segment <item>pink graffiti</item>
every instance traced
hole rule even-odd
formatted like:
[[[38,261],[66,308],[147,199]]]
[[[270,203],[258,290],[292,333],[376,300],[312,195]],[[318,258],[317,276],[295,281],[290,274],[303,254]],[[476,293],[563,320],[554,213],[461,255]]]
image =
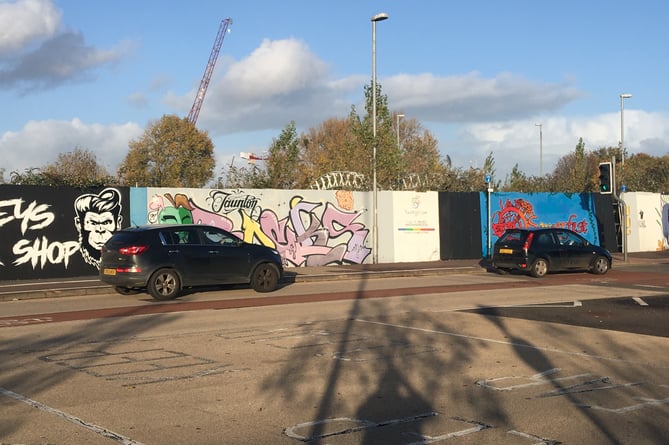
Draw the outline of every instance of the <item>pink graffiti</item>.
[[[364,243],[369,232],[362,223],[355,222],[360,213],[355,212],[347,212],[327,203],[320,219],[315,210],[323,204],[304,201],[299,197],[295,197],[292,201],[293,205],[287,217],[280,221],[272,210],[264,210],[261,214],[259,221],[262,232],[272,240],[287,263],[296,266],[316,266],[332,264],[339,264],[343,262],[362,263],[372,250],[365,247]]]

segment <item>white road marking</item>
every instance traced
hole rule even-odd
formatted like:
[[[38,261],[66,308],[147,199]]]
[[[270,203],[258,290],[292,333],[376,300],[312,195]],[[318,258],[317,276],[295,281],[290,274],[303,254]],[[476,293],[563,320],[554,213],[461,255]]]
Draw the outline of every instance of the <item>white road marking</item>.
[[[362,319],[356,318],[355,321],[383,326],[441,335],[456,337],[490,343],[513,346],[513,347],[524,348],[541,351],[575,356],[621,363],[639,364],[639,362],[623,359],[579,352],[568,351],[552,348],[535,346],[527,343],[523,343],[500,340],[451,332],[410,326],[383,322]],[[643,366],[661,369],[669,369],[668,365],[657,365],[649,363],[644,363]]]
[[[643,306],[648,306],[648,302],[647,304],[641,297],[633,297],[633,299],[638,305]]]
[[[144,445],[140,442],[138,442],[111,431],[105,428],[86,422],[79,418],[59,410],[53,408],[14,392],[1,387],[0,388],[0,394],[1,394],[27,404],[33,407],[54,415],[61,417],[70,422],[83,427],[106,438],[113,440],[124,445]]]

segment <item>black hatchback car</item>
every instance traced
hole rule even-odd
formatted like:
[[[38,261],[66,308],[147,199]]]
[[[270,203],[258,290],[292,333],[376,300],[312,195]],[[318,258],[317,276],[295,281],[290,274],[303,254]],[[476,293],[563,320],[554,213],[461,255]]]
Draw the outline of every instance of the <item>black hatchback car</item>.
[[[283,275],[282,261],[278,252],[265,246],[247,243],[230,233],[219,228],[205,225],[151,225],[126,228],[113,234],[102,248],[99,275],[101,281],[110,284],[121,294],[132,294],[147,290],[155,299],[164,300],[175,299],[185,287],[210,285],[250,283],[251,287],[258,292],[269,292],[275,290]]]
[[[534,229],[509,229],[495,242],[492,259],[493,267],[500,271],[517,270],[528,273],[535,277],[543,277],[549,272],[573,270],[587,270],[596,274],[604,274],[611,268],[612,258],[608,250],[591,243],[580,235],[568,229],[552,228],[538,228]]]

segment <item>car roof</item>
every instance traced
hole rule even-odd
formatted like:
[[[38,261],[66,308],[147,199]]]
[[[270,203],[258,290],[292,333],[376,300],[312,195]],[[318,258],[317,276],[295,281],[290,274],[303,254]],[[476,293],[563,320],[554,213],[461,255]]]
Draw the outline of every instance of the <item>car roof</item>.
[[[146,225],[137,225],[128,227],[123,229],[125,231],[145,231],[162,229],[179,228],[215,228],[214,226],[202,224],[148,224]]]

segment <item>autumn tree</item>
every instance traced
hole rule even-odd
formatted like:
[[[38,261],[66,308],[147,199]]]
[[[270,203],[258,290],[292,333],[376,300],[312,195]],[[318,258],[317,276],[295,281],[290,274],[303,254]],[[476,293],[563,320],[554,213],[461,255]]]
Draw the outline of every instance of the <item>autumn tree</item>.
[[[557,163],[552,175],[551,186],[551,191],[571,192],[575,193],[590,192],[597,190],[597,176],[599,159],[600,155],[595,152],[587,152],[582,138],[580,138],[573,152],[567,154],[560,158]]]
[[[185,118],[180,118],[174,115],[164,115],[160,120],[151,123],[140,138],[129,143],[129,150],[118,171],[118,175],[123,185],[135,186],[172,187],[202,187],[212,179],[215,164],[213,144],[207,133],[199,130]]]
[[[308,188],[319,178],[325,174],[336,171],[342,171],[363,173],[361,167],[366,166],[371,158],[359,148],[356,135],[352,131],[351,121],[347,118],[330,118],[317,127],[313,127],[301,136],[302,162],[302,186]]]
[[[110,176],[104,167],[98,164],[96,157],[91,151],[77,147],[71,152],[58,154],[56,161],[39,168],[27,168],[24,173],[12,172],[10,180],[12,184],[19,185],[69,186],[81,188],[100,187],[117,183],[116,179]]]
[[[626,158],[624,169],[624,181],[627,191],[644,191],[658,193],[665,193],[669,192],[669,155],[665,155],[661,157],[656,157],[643,153],[635,153]],[[622,171],[622,166],[618,164],[617,168]]]

